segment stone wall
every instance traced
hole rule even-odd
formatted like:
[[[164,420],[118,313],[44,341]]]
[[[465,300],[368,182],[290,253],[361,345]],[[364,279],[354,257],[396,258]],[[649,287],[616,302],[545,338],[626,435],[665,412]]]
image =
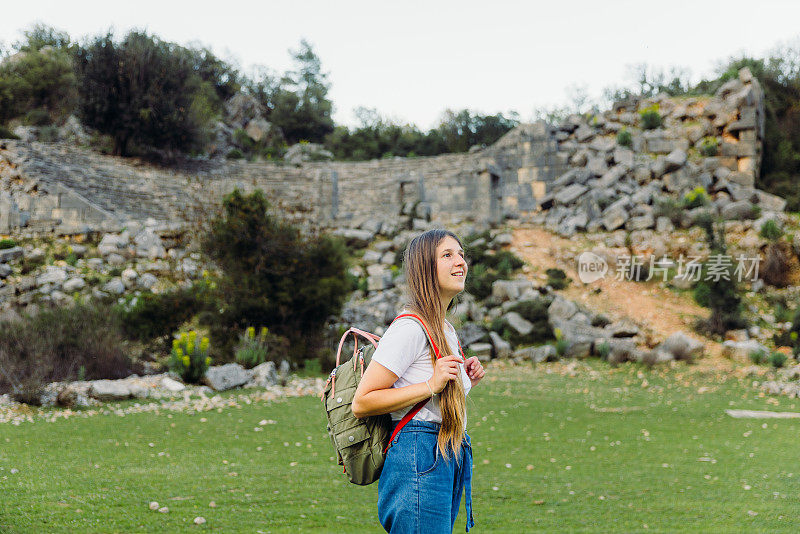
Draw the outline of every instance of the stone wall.
[[[260,187],[274,207],[294,222],[316,227],[357,226],[367,217],[393,218],[406,205],[426,202],[435,217],[467,217],[479,221],[496,221],[535,207],[537,197],[545,193],[544,183],[559,175],[566,168],[567,156],[559,153],[554,136],[543,123],[517,127],[494,145],[466,153],[417,158],[399,158],[361,162],[332,162],[304,163],[299,166],[268,162],[203,161],[169,169],[146,165],[134,160],[106,156],[66,145],[4,140],[0,146],[0,191],[4,192],[0,206],[0,233],[22,233],[48,229],[64,234],[83,232],[88,228],[111,231],[128,221],[152,218],[162,221],[192,223],[209,215],[210,210],[219,205],[223,195],[237,187],[248,192]]]

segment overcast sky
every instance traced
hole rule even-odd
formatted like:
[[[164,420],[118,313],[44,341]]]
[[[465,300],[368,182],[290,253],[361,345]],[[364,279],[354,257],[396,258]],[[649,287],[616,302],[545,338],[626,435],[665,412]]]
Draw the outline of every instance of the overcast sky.
[[[468,108],[488,114],[516,109],[524,120],[531,116],[534,109],[566,104],[568,87],[585,86],[592,98],[600,98],[603,88],[628,81],[629,65],[644,62],[660,67],[682,66],[689,69],[696,80],[712,72],[718,61],[745,53],[759,57],[780,43],[795,42],[800,34],[800,2],[767,0],[714,2],[675,0],[655,3],[642,1],[471,1],[406,0],[402,2],[330,0],[270,1],[139,0],[135,2],[38,0],[5,5],[0,22],[0,38],[7,46],[20,38],[20,32],[37,21],[67,31],[74,40],[113,29],[119,38],[132,28],[146,29],[164,39],[182,44],[199,43],[210,47],[218,56],[237,62],[245,72],[258,63],[282,72],[291,66],[288,50],[305,38],[313,44],[330,78],[335,121],[354,125],[353,109],[358,106],[375,107],[382,114],[426,128],[432,126],[445,108]]]

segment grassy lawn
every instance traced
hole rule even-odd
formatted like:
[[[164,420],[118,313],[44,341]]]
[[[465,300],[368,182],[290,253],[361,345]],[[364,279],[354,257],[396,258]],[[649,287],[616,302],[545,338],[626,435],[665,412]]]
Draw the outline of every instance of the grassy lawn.
[[[797,463],[799,420],[732,419],[723,412],[728,408],[796,410],[797,399],[760,397],[751,380],[680,364],[672,369],[650,370],[629,363],[613,370],[601,362],[591,361],[570,366],[558,363],[529,366],[490,366],[485,380],[468,397],[468,430],[474,443],[474,532],[573,531],[796,531],[800,520],[800,467]],[[361,487],[350,484],[334,461],[320,401],[315,397],[301,397],[272,402],[240,403],[235,407],[191,414],[167,412],[60,419],[56,421],[0,425],[0,532],[181,532],[186,530],[232,532],[383,532],[376,518],[377,484]],[[170,509],[165,515],[148,509],[150,500]],[[463,503],[454,531],[463,532],[465,521]],[[208,520],[203,526],[191,524],[196,515]]]

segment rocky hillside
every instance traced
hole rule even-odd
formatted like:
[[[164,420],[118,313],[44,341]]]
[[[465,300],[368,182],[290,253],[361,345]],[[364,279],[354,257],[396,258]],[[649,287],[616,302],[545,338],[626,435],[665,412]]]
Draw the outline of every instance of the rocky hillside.
[[[782,212],[786,204],[784,200],[754,187],[759,168],[763,135],[763,98],[760,86],[747,69],[741,69],[739,76],[722,86],[714,97],[671,98],[664,96],[618,102],[613,109],[598,115],[572,117],[556,128],[559,150],[568,152],[571,169],[549,184],[547,192],[538,202],[544,211],[531,219],[566,237],[579,232],[656,229],[660,233],[668,232],[674,225],[689,228],[700,214],[709,212],[730,220],[756,219]]]

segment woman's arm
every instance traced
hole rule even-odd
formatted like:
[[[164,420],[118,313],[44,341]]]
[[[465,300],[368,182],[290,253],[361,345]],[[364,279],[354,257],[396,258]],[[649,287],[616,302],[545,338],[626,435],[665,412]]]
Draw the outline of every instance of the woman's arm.
[[[360,382],[355,393],[351,408],[357,418],[388,413],[410,406],[429,398],[434,394],[442,391],[449,381],[460,377],[458,364],[464,362],[459,356],[449,355],[438,359],[434,365],[433,376],[425,382],[397,388],[391,387],[398,378],[397,375],[376,361],[371,361]]]
[[[431,391],[425,382],[398,388],[391,387],[399,377],[378,362],[371,361],[361,380],[355,393],[351,408],[357,418],[388,413],[410,406],[431,397]]]

